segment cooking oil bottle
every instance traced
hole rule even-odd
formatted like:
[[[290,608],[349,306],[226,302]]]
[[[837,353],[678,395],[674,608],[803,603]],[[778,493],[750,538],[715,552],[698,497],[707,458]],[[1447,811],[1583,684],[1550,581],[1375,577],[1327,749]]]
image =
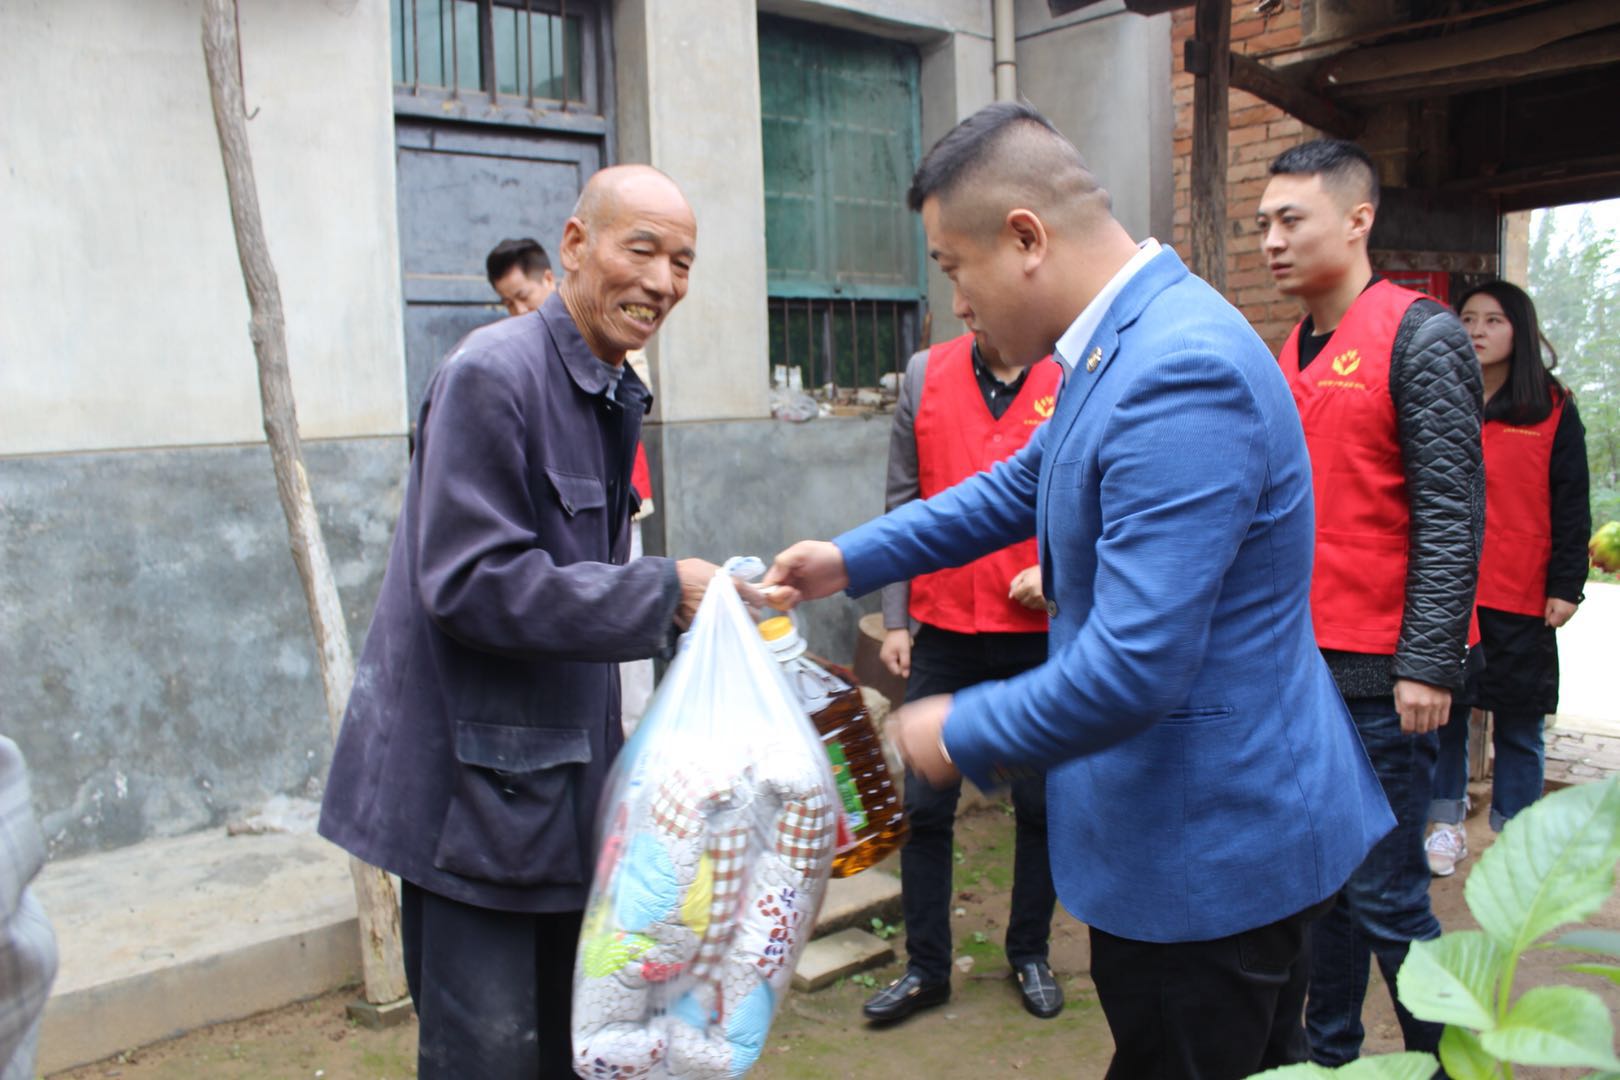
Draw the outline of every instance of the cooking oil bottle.
[[[846,877],[872,866],[900,848],[907,836],[908,828],[900,794],[891,777],[879,738],[852,675],[844,669],[808,654],[805,642],[790,619],[780,615],[759,623],[759,630],[826,746],[840,803],[832,877]]]

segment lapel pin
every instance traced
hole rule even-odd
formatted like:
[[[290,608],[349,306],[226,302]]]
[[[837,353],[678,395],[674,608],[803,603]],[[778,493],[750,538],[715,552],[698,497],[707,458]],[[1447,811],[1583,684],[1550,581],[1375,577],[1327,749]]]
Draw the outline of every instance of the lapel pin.
[[[1086,363],[1086,369],[1088,373],[1095,371],[1102,358],[1102,351],[1100,346],[1095,346],[1087,358]]]

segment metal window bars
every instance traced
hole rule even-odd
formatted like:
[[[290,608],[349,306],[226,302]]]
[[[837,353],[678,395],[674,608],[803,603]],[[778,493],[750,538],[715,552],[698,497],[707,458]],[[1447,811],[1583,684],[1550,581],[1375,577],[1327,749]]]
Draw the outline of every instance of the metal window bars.
[[[464,90],[477,90],[488,95],[493,105],[506,93],[521,97],[530,111],[553,105],[564,113],[573,105],[586,104],[581,65],[576,56],[585,45],[582,15],[570,15],[568,0],[537,10],[535,0],[393,0],[396,84],[416,96],[441,90],[459,102]],[[496,21],[497,13],[511,17],[511,71],[505,70],[503,50],[495,46],[502,35]],[[470,15],[475,36],[468,81],[463,83],[463,17]],[[544,72],[535,66],[535,37],[544,34]],[[503,81],[510,81],[510,90],[503,89]],[[422,55],[425,42],[429,55]]]
[[[913,300],[883,300],[834,298],[770,297],[768,303],[770,376],[775,384],[787,379],[790,388],[801,388],[832,405],[877,404],[882,398],[892,399],[898,388],[898,376],[921,341],[920,302]]]

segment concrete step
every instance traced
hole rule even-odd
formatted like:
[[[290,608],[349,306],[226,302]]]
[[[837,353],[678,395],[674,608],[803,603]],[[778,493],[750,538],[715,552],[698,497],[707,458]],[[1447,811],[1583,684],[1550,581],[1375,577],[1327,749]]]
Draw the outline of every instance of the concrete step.
[[[60,939],[60,968],[46,1012],[38,1067],[45,1073],[84,1064],[204,1026],[248,1016],[356,982],[361,977],[356,910],[346,854],[312,834],[232,835],[211,831],[48,864],[34,887]],[[893,874],[874,868],[851,878],[831,882],[816,929],[817,936],[899,917],[899,881]]]
[[[893,948],[869,932],[852,927],[814,940],[806,947],[795,970],[792,982],[793,989],[803,992],[813,992],[833,983],[839,978],[888,963],[896,957]]]

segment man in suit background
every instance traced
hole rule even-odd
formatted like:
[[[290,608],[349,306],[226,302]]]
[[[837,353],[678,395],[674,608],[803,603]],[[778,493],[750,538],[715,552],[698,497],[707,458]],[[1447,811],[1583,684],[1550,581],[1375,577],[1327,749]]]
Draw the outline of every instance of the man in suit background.
[[[847,589],[853,594],[973,559],[1035,534],[1051,625],[1049,662],[1018,677],[908,704],[895,717],[896,740],[912,771],[939,785],[964,774],[981,784],[1048,767],[1049,841],[1054,881],[1066,908],[1091,926],[1092,974],[1117,1047],[1109,1077],[1236,1077],[1303,1058],[1304,942],[1309,925],[1394,820],[1311,633],[1308,602],[1314,524],[1307,450],[1287,385],[1269,351],[1234,309],[1153,240],[1138,247],[1110,213],[1108,198],[1073,147],[1032,107],[1000,102],[963,121],[928,153],[914,179],[909,202],[922,213],[931,255],[954,283],[954,313],[985,330],[1010,362],[1027,365],[1053,349],[1068,374],[1053,417],[1019,455],[931,499],[912,502],[831,542],[804,541],[781,553],[766,580],[782,605]]]

